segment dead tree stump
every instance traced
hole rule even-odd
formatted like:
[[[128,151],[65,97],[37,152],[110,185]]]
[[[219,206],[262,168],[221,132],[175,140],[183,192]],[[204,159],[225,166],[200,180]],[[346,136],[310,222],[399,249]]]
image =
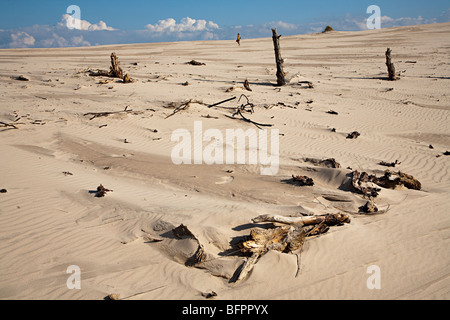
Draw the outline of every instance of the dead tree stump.
[[[285,78],[286,74],[283,69],[283,65],[284,61],[282,57],[281,56],[281,52],[279,43],[279,39],[282,35],[277,35],[277,29],[272,29],[273,35],[274,48],[277,67],[277,84],[278,86],[282,86],[286,85],[286,81]]]
[[[395,67],[391,60],[391,52],[392,52],[390,48],[388,48],[386,52],[386,63],[388,70],[388,74],[389,74],[388,78],[390,81],[394,81],[398,79],[397,75],[396,77]]]
[[[122,79],[124,78],[123,70],[121,69],[119,61],[115,53],[112,53],[111,56],[111,67],[110,71],[111,77],[116,77]]]

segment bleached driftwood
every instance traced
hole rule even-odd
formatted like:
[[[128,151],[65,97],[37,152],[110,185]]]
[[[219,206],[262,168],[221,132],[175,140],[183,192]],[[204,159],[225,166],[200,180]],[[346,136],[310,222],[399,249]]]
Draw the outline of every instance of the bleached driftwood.
[[[330,226],[341,225],[345,223],[350,223],[350,217],[345,214],[337,213],[339,214],[330,214],[319,216],[297,217],[287,217],[276,215],[262,215],[251,220],[255,223],[268,222],[282,223],[286,225],[272,229],[262,229],[258,228],[252,229],[250,235],[245,240],[238,244],[238,248],[242,253],[251,254],[251,257],[246,260],[242,266],[238,275],[236,282],[244,280],[253,268],[260,256],[271,250],[287,253],[294,252],[301,249],[305,241],[306,237],[326,233]]]
[[[260,254],[258,253],[254,253],[252,256],[245,261],[241,268],[239,275],[236,280],[236,283],[241,281],[244,280],[251,271],[258,260],[260,256]]]
[[[350,223],[350,219],[349,215],[339,213],[335,214],[332,214],[316,216],[289,217],[277,215],[262,215],[251,220],[255,223],[270,222],[286,224],[299,224],[304,226],[308,226],[323,223],[327,224],[329,226],[341,225],[344,223]]]

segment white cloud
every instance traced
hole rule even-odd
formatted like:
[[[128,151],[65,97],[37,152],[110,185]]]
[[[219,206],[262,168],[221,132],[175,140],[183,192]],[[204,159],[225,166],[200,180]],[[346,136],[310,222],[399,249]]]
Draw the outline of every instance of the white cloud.
[[[41,42],[41,44],[45,47],[65,47],[69,46],[69,41],[65,39],[66,38],[60,36],[54,32],[50,38],[43,39]]]
[[[35,42],[35,38],[27,33],[25,32],[19,32],[21,31],[11,34],[11,37],[12,41],[8,45],[12,48],[24,48],[33,46]]]
[[[179,24],[174,18],[169,18],[164,20],[160,20],[157,24],[147,24],[146,29],[152,32],[159,33],[180,33],[193,32],[212,31],[220,28],[215,22],[203,20],[198,20],[187,17],[182,19]]]
[[[81,35],[79,36],[75,36],[71,38],[71,42],[73,46],[91,46],[91,45],[88,41],[84,40],[83,36]]]
[[[278,28],[286,30],[294,30],[299,28],[299,25],[289,23],[281,21],[277,21],[279,22],[274,22],[270,24],[273,27],[271,28]],[[270,25],[269,24],[265,24],[268,25]]]
[[[73,16],[66,14],[64,14],[61,19],[61,20],[58,24],[59,27],[64,27],[69,29],[73,28],[74,29],[88,31],[104,31],[102,30],[113,31],[117,29],[107,26],[106,22],[100,21],[96,24],[92,24],[89,22],[85,20],[81,20],[73,17]]]

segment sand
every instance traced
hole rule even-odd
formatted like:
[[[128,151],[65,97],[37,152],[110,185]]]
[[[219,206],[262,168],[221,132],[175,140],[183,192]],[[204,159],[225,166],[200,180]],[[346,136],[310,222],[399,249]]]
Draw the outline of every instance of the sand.
[[[0,121],[17,127],[0,126],[0,188],[8,191],[0,194],[0,299],[103,299],[114,292],[124,299],[182,299],[205,300],[202,294],[214,291],[219,299],[450,299],[449,213],[450,167],[445,151],[450,150],[450,37],[450,23],[356,32],[343,32],[281,37],[281,47],[289,84],[277,89],[272,38],[243,40],[239,48],[234,41],[206,41],[53,49],[0,50]],[[231,101],[210,109],[209,105],[244,93],[254,105],[254,114],[244,113],[253,121],[274,125],[266,130],[279,130],[279,169],[276,175],[260,175],[261,164],[174,164],[170,155],[177,144],[171,138],[174,131],[183,128],[193,133],[195,121],[201,121],[203,132],[214,128],[225,134],[227,128],[259,131],[253,124],[228,118],[242,102]],[[350,214],[352,222],[318,237],[308,238],[301,252],[289,254],[272,251],[262,256],[247,279],[237,284],[229,281],[245,258],[233,252],[233,245],[255,226],[250,219],[265,213],[293,216],[338,212]],[[375,203],[387,213],[369,216],[360,214],[358,209],[368,201],[349,187],[352,170],[381,174],[386,168],[377,163],[400,161],[396,169],[414,176],[422,183],[422,190],[382,189]],[[196,248],[190,240],[177,240],[170,230],[184,223],[205,247],[208,261],[194,269],[183,264]],[[135,81],[126,85],[116,78],[104,85],[98,82],[106,77],[90,77],[87,70],[108,69],[111,52],[116,52],[124,71]],[[386,81],[385,51],[389,46],[401,81]],[[79,266],[81,289],[68,289],[68,266]],[[288,183],[292,175],[306,175],[314,179],[315,186],[301,187]],[[379,288],[370,289],[371,266],[378,266]],[[328,168],[313,160],[335,158],[341,168]],[[165,119],[175,110],[171,107],[192,99],[191,107]],[[101,199],[93,194],[100,184],[113,191]],[[92,119],[88,112],[115,112],[125,110],[130,111]],[[345,139],[354,130],[361,134],[356,140]],[[194,59],[206,64],[201,66],[185,64]],[[247,78],[252,92],[241,88]],[[21,74],[30,81],[15,80]],[[307,86],[300,81],[311,81],[313,88]],[[197,146],[192,153],[203,151]]]

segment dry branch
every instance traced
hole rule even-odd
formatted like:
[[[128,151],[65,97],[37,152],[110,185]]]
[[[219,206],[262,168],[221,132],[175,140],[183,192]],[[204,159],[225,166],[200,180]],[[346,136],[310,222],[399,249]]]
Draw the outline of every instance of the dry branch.
[[[16,126],[16,125],[10,123],[0,122],[0,125],[4,127],[10,127],[14,129],[18,129]]]
[[[171,117],[180,111],[185,110],[188,108],[189,108],[190,104],[192,101],[192,99],[182,104],[176,108],[175,109],[172,114],[168,115],[165,119],[169,119],[167,118]]]
[[[228,102],[236,99],[238,97],[233,97],[222,101],[208,106],[208,108],[210,108],[218,106],[226,102]]]
[[[332,226],[341,225],[345,223],[350,223],[351,220],[349,215],[341,213],[331,214],[315,216],[289,217],[282,216],[278,215],[262,215],[252,219],[253,223],[272,222],[276,223],[289,224],[289,225],[296,224],[304,226],[316,225],[324,222],[328,226]]]
[[[84,114],[84,116],[93,116],[89,119],[92,120],[98,117],[106,117],[110,115],[126,113],[124,114],[133,113],[137,114],[136,113],[138,112],[131,110],[127,110],[127,106],[125,109],[125,110],[120,111],[106,112],[92,112]]]
[[[253,121],[243,116],[240,110],[238,110],[233,116],[225,115],[226,116],[231,119],[243,120],[243,121],[254,124],[254,125],[260,129],[262,129],[259,127],[271,127],[274,125],[270,124],[264,124],[256,122]],[[241,116],[241,119],[237,118],[234,117],[235,114],[237,114]]]

